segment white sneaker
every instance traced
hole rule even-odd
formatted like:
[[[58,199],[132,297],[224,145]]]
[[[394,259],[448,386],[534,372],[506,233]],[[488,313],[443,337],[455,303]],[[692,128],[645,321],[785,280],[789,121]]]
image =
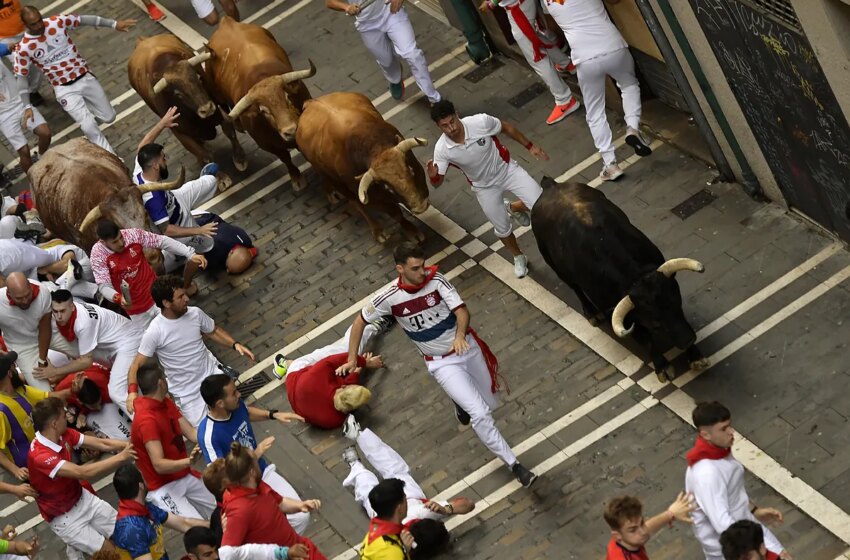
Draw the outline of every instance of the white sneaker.
[[[353,441],[357,440],[361,432],[361,428],[359,424],[353,415],[349,414],[347,417],[343,427],[343,436]]]
[[[522,254],[514,257],[514,273],[517,278],[522,278],[526,276],[528,272],[528,259],[526,255]]]
[[[616,162],[606,165],[604,165],[602,170],[599,175],[600,179],[603,181],[615,181],[621,177],[622,177],[624,173],[617,164]]]
[[[511,206],[511,202],[507,199],[503,199],[504,204],[507,211],[510,216],[515,220],[518,225],[523,226],[529,226],[531,222],[531,217],[529,212],[517,212],[512,210]]]

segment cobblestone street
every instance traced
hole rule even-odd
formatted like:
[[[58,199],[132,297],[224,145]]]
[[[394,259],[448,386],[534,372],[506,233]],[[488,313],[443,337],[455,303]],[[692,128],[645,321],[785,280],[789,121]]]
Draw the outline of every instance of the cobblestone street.
[[[850,369],[845,361],[850,331],[850,257],[843,245],[776,205],[753,201],[738,185],[715,182],[716,170],[659,139],[652,157],[637,158],[623,140],[626,125],[614,113],[609,114],[625,178],[599,186],[668,257],[691,257],[705,264],[705,274],[679,273],[685,311],[712,366],[699,374],[676,361],[680,374],[674,383],[659,384],[640,347],[584,320],[576,297],[541,259],[531,231],[519,230],[519,243],[530,259],[530,276],[516,280],[508,252],[500,245],[461,173],[454,170],[431,196],[432,208],[417,222],[426,239],[424,245],[467,302],[475,328],[499,358],[510,387],[494,417],[523,463],[543,476],[530,490],[521,488],[468,428],[457,425],[453,404],[428,373],[413,345],[396,327],[375,343],[388,365],[366,378],[374,398],[357,416],[403,456],[428,496],[464,495],[479,502],[472,514],[451,519],[453,558],[600,559],[610,534],[601,514],[606,499],[625,492],[640,496],[649,515],[664,510],[684,486],[685,455],[696,435],[689,418],[695,402],[718,399],[731,408],[737,436],[734,453],[747,469],[747,488],[754,502],[782,510],[786,521],[774,531],[795,558],[805,560],[850,560]],[[234,186],[204,207],[247,229],[259,250],[258,262],[243,276],[203,277],[194,302],[254,351],[259,361],[255,366],[231,351],[214,350],[222,361],[244,372],[241,379],[262,386],[254,395],[262,407],[290,410],[283,385],[269,371],[275,353],[296,357],[341,337],[367,299],[395,277],[391,248],[403,238],[397,226],[382,218],[392,240],[378,245],[361,217],[344,204],[330,205],[318,178],[296,151],[292,159],[305,170],[308,189],[294,193],[284,167],[240,133],[250,164],[244,174],[233,169],[227,140],[220,136],[212,144],[217,158],[233,177]],[[503,56],[478,68],[465,56],[463,35],[408,3],[407,10],[439,91],[465,115],[485,111],[513,123],[552,157],[538,162],[512,140],[505,141],[512,154],[537,180],[545,175],[596,185],[601,164],[581,110],[553,127],[544,124],[553,102],[545,90],[517,108],[508,101],[538,82],[530,68]],[[383,76],[348,19],[317,0],[239,1],[243,19],[265,26],[287,50],[296,69],[313,60],[319,72],[305,83],[314,97],[333,91],[362,91],[404,135],[427,137],[429,145],[414,152],[423,165],[431,158],[439,131],[430,120],[428,102],[409,78],[404,102],[391,99]],[[130,165],[140,138],[158,119],[128,85],[126,63],[138,37],[172,31],[197,50],[211,33],[185,0],[164,0],[169,16],[160,25],[151,21],[136,0],[56,0],[44,14],[70,12],[140,20],[128,34],[85,28],[75,32],[75,41],[115,105],[119,118],[104,131],[117,152]],[[256,425],[258,439],[274,434],[277,442],[267,455],[304,498],[320,498],[323,503],[307,534],[330,560],[354,559],[369,519],[342,483],[349,470],[340,455],[350,442],[339,432],[268,422]],[[36,532],[42,543],[42,558],[63,558],[64,547],[41,519],[35,506],[0,495],[0,516],[27,537]],[[653,559],[700,559],[702,552],[689,527],[665,529],[647,545]],[[44,113],[58,143],[81,134],[44,86]],[[170,133],[162,135],[172,170],[182,161],[189,177],[197,176],[199,166]],[[168,530],[168,553],[173,560],[185,554],[179,535]],[[108,477],[94,486],[111,504],[118,502]],[[684,203],[700,208],[681,217],[672,211]]]

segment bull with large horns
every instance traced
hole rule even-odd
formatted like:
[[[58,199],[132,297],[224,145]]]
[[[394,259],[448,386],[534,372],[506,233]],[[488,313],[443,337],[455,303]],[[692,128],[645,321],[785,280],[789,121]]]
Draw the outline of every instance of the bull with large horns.
[[[310,94],[302,80],[313,76],[317,70],[311,61],[309,69],[294,71],[286,52],[266,29],[256,25],[240,23],[225,15],[207,45],[210,57],[206,65],[205,84],[213,99],[223,107],[230,107],[229,117],[240,131],[248,132],[260,148],[277,156],[286,165],[295,191],[304,187],[304,180],[298,168],[292,162],[289,150],[295,147],[295,136],[301,111]]]
[[[28,172],[34,199],[44,224],[57,237],[79,246],[88,252],[97,240],[93,225],[102,217],[110,219],[122,228],[132,228],[151,229],[149,218],[142,201],[142,193],[158,190],[172,190],[181,186],[185,178],[185,169],[181,166],[179,176],[172,182],[148,183],[138,186],[133,183],[126,168],[118,157],[83,138],[77,138],[50,148]]]
[[[614,333],[621,338],[632,334],[637,341],[648,348],[655,372],[661,382],[673,379],[675,373],[664,353],[674,347],[684,350],[692,369],[699,370],[709,366],[696,345],[696,334],[684,315],[680,288],[674,276],[680,271],[703,272],[705,267],[696,260],[685,258],[666,260],[656,245],[631,223],[627,215],[600,191],[579,183],[559,184],[547,176],[541,182],[543,190],[532,211],[532,227],[540,251],[545,261],[579,298],[584,316],[596,327],[610,315]]]
[[[231,144],[234,164],[239,171],[245,170],[247,166],[245,153],[238,141],[233,123],[212,99],[205,88],[203,63],[210,59],[211,53],[194,54],[190,48],[173,35],[165,34],[137,40],[136,47],[128,62],[128,76],[131,86],[157,115],[164,116],[170,107],[176,107],[179,114],[176,126],[170,130],[184,147],[195,156],[201,165],[212,161],[212,155],[203,144],[215,138],[217,127],[221,127]]]
[[[369,225],[376,240],[384,243],[387,239],[379,222],[369,213],[369,208],[387,214],[397,221],[410,239],[421,241],[425,238],[415,225],[405,218],[399,206],[400,202],[416,215],[428,209],[428,188],[423,167],[413,153],[413,148],[427,145],[427,140],[420,138],[405,139],[394,126],[387,122],[364,95],[356,93],[332,93],[307,102],[300,119],[296,138],[299,150],[323,178],[330,190],[350,199]]]

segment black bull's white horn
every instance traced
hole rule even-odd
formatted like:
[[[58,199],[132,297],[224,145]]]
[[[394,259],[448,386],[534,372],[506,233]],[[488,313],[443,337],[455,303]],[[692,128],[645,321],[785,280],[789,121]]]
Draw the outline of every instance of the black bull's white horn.
[[[361,176],[359,185],[358,194],[361,203],[368,204],[368,190],[370,186],[375,179],[375,176],[371,168]],[[403,154],[416,147],[425,146],[429,143],[426,138],[416,137],[415,138],[405,139],[401,140],[394,148]]]
[[[312,77],[316,72],[316,68],[312,60],[308,60],[310,66],[309,69],[293,71],[276,76],[269,77],[255,85],[238,101],[228,115],[232,119],[237,118],[256,101],[254,91],[257,86],[268,80],[278,81],[281,86],[297,81]]]
[[[635,308],[635,304],[627,294],[617,305],[613,311],[611,321],[613,330],[617,336],[624,337],[630,334],[634,328],[634,324],[627,329],[624,326],[625,317]],[[693,259],[685,258],[675,258],[667,261],[658,267],[657,271],[663,274],[667,277],[670,277],[677,272],[686,270],[700,273],[704,272],[705,268],[703,264]]]

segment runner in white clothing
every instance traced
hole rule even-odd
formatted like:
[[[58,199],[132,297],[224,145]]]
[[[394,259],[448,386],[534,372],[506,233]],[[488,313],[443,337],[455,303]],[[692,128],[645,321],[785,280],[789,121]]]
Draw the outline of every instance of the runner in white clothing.
[[[744,486],[744,466],[731,455],[734,438],[734,431],[731,424],[731,412],[717,401],[698,404],[692,414],[693,425],[699,430],[695,445],[686,455],[688,466],[685,476],[686,491],[692,493],[699,507],[693,513],[693,531],[703,550],[706,560],[724,560],[720,542],[720,535],[737,521],[747,520],[762,523],[766,548],[784,560],[790,559],[791,555],[781,544],[773,533],[766,527],[766,523],[781,522],[784,516],[774,508],[760,508],[751,502]]]
[[[33,67],[39,68],[45,75],[53,87],[57,100],[63,108],[79,125],[86,137],[92,142],[114,154],[113,149],[97,125],[95,117],[106,123],[114,121],[116,113],[101,85],[90,71],[87,62],[79,53],[68,32],[80,26],[107,27],[125,32],[135,25],[136,20],[130,19],[116,21],[92,15],[54,15],[44,20],[39,10],[31,6],[24,6],[20,13],[27,30],[15,51],[14,71],[17,76],[18,92],[24,107],[22,126],[26,125],[35,116],[31,105],[27,77]]]
[[[76,351],[69,354],[75,358],[68,363],[59,367],[50,364],[35,368],[34,375],[41,379],[64,378],[67,374],[86,370],[96,361],[103,364],[110,364],[111,371],[108,388],[110,399],[126,413],[127,387],[128,372],[137,352],[139,342],[136,330],[132,328],[129,320],[116,313],[96,305],[74,302],[71,293],[63,289],[51,293],[53,319],[61,337],[76,347]]]
[[[389,85],[389,91],[394,99],[399,100],[404,96],[404,83],[400,58],[406,61],[417,84],[432,105],[440,100],[441,96],[434,86],[423,51],[417,46],[414,31],[403,5],[404,0],[325,0],[326,7],[355,17],[355,27],[360,34],[365,46],[375,58]]]
[[[24,173],[31,167],[33,162],[28,143],[21,126],[21,119],[24,113],[24,107],[19,98],[15,76],[4,64],[0,62],[0,131],[19,156],[21,168]],[[51,140],[51,131],[44,118],[38,110],[32,107],[32,118],[26,123],[26,127],[38,137],[38,145],[39,153],[42,154],[49,148]],[[4,57],[13,53],[7,45],[0,43],[0,57]]]
[[[600,176],[603,180],[612,181],[621,177],[623,173],[617,164],[612,134],[605,111],[605,83],[607,76],[611,76],[616,82],[621,94],[627,131],[626,142],[641,156],[651,155],[651,148],[639,131],[641,111],[640,87],[634,68],[634,62],[624,39],[609,17],[602,0],[546,0],[549,13],[562,29],[572,49],[572,58],[577,70],[577,76],[586,107],[586,119],[597,148],[602,155],[603,167]],[[620,0],[605,0],[612,4]]]
[[[431,107],[431,117],[443,133],[435,145],[434,158],[426,165],[431,184],[436,188],[441,185],[450,166],[455,166],[463,172],[471,186],[483,211],[494,227],[495,233],[514,256],[514,269],[516,277],[523,278],[527,273],[528,259],[519,248],[511,221],[512,216],[522,227],[530,225],[530,211],[542,192],[542,188],[510,155],[509,150],[498,140],[498,134],[503,131],[510,137],[522,145],[538,160],[548,160],[549,156],[511,124],[484,113],[460,118],[451,102],[445,99]],[[511,203],[503,195],[507,189],[519,199]]]
[[[42,390],[49,391],[51,386],[45,380],[34,378],[33,371],[37,365],[48,365],[47,355],[49,347],[64,353],[73,351],[73,346],[53,329],[51,323],[51,302],[50,291],[54,286],[48,283],[29,282],[22,272],[14,272],[6,278],[7,286],[0,290],[0,330],[8,348],[18,354],[16,363],[19,369],[24,375],[27,384]]]
[[[509,467],[514,475],[524,486],[529,487],[538,477],[521,464],[496,426],[492,414],[498,403],[498,361],[487,346],[470,327],[470,314],[459,294],[443,275],[439,274],[436,267],[425,267],[424,249],[414,243],[406,242],[395,248],[394,257],[399,278],[397,283],[376,296],[355,319],[349,336],[349,361],[337,369],[337,375],[345,375],[357,369],[357,357],[362,336],[367,324],[374,322],[381,316],[393,316],[423,356],[429,372],[455,403],[458,420],[463,424],[471,423],[476,434],[482,442]]]
[[[420,486],[411,475],[409,466],[395,450],[369,429],[363,429],[353,416],[349,416],[345,426],[344,436],[357,444],[343,451],[343,459],[351,468],[342,485],[353,488],[356,499],[371,519],[377,516],[369,501],[369,493],[380,484],[378,477],[361,462],[357,452],[358,447],[366,460],[385,482],[394,479],[403,484],[403,491],[407,501],[407,513],[401,524],[413,535],[417,556],[430,557],[442,551],[449,542],[449,534],[442,521],[453,515],[464,515],[471,512],[476,505],[468,498],[458,496],[445,501],[429,500]]]
[[[238,377],[238,372],[220,363],[204,343],[204,339],[209,339],[232,349],[253,362],[255,357],[249,348],[239,343],[200,308],[188,305],[188,298],[181,279],[171,274],[156,279],[151,288],[152,297],[162,313],[151,321],[143,336],[129,374],[130,393],[127,399],[127,408],[133,411],[133,401],[137,397],[136,374],[139,367],[155,355],[165,373],[171,395],[186,420],[196,428],[206,414],[206,405],[200,393],[201,384],[206,377],[224,372],[232,377]]]
[[[15,272],[21,272],[30,278],[35,279],[40,268],[57,275],[64,273],[67,267],[67,263],[58,261],[51,254],[28,242],[18,239],[0,239],[0,276],[6,277]]]
[[[555,124],[580,108],[581,103],[573,97],[571,91],[559,74],[575,74],[575,68],[569,58],[558,48],[556,36],[548,28],[537,0],[484,0],[478,8],[482,11],[491,10],[499,6],[507,11],[513,37],[528,63],[546,84],[555,99],[555,106],[546,121],[548,125]]]

